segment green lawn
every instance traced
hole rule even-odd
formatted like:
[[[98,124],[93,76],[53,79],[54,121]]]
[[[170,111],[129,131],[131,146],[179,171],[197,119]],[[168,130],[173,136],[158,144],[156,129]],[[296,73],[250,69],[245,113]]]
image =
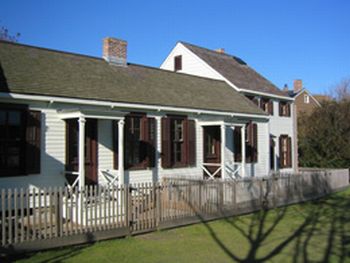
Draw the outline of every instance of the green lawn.
[[[24,259],[19,260],[19,262],[261,262],[350,262],[350,188],[346,191],[332,195],[327,198],[313,202],[306,203],[249,215],[226,219],[143,235],[122,239],[100,242],[90,245],[60,249],[33,254]]]

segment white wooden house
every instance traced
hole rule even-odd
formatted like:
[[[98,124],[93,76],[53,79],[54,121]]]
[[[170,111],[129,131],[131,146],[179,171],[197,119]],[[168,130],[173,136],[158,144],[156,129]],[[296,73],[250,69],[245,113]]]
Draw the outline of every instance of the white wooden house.
[[[225,53],[224,49],[211,50],[191,44],[183,42],[178,42],[161,65],[162,69],[225,81],[232,89],[244,95],[255,103],[257,107],[269,114],[269,124],[270,142],[265,142],[270,145],[270,169],[275,171],[279,170],[285,172],[295,172],[297,169],[297,126],[294,99],[287,94],[279,89],[268,80],[262,76],[246,64],[242,59]],[[256,164],[251,161],[247,165],[247,170],[255,170],[250,168]]]
[[[126,62],[126,42],[106,37],[103,48],[103,58],[99,58],[0,41],[0,184],[2,188],[13,187],[41,187],[70,185],[103,184],[116,184],[159,181],[164,177],[217,178],[228,179],[238,177],[267,175],[270,171],[270,151],[271,117],[224,81],[171,72]],[[239,156],[249,156],[254,162],[246,166],[246,159]]]

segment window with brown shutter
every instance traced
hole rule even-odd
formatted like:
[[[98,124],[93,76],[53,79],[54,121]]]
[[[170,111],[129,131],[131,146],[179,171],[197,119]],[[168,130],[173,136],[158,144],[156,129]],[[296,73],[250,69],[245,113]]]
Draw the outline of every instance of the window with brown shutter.
[[[41,142],[41,111],[29,111],[27,116],[26,137],[26,174],[36,174],[40,173],[40,164],[41,160],[40,158],[41,152],[40,154]]]
[[[176,56],[174,58],[174,69],[175,71],[182,70],[182,56],[180,55]]]
[[[195,121],[193,120],[188,120],[188,165],[191,166],[195,166],[196,164],[196,134]]]
[[[262,98],[260,101],[260,106],[262,110],[271,115],[273,115],[273,101],[269,99],[265,98]]]
[[[256,162],[258,161],[258,141],[257,132],[258,132],[256,123],[249,122],[245,127],[245,131],[246,135],[245,134],[246,142],[245,140],[246,157],[246,161],[247,163]],[[234,132],[234,158],[235,162],[241,162],[242,158],[241,153],[242,148],[241,141],[241,127],[237,126],[239,127],[235,127]]]
[[[292,167],[291,145],[291,137],[288,137],[288,135],[281,135],[279,139],[280,159],[280,168],[288,168]]]
[[[241,153],[242,149],[241,138],[241,127],[237,126],[234,129],[233,134],[234,132],[234,161],[236,162],[240,162],[242,161],[242,157]]]
[[[0,176],[13,176],[40,173],[40,165],[41,117],[41,113],[38,111],[29,111],[27,105],[13,104],[0,104]]]
[[[179,116],[169,115],[169,116],[162,118],[162,167],[164,168],[179,167],[183,167],[195,165],[195,160],[196,156],[195,151],[195,124],[193,120],[188,120],[186,116]]]
[[[281,101],[279,103],[279,116],[288,117],[290,117],[291,116],[290,103]]]
[[[155,122],[154,118],[147,118],[144,113],[131,113],[125,117],[124,136],[124,165],[125,169],[138,169],[150,167],[154,167],[155,157]],[[118,122],[114,120],[113,124],[114,156],[114,165],[115,169],[118,169]]]

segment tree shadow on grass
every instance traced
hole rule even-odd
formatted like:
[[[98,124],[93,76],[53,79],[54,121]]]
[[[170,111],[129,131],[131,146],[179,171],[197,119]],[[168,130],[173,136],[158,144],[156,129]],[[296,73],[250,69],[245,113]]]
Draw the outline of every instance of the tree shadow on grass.
[[[233,262],[262,262],[273,260],[275,256],[279,255],[288,246],[287,254],[292,262],[344,262],[350,259],[350,197],[345,195],[331,195],[331,196],[294,207],[288,206],[271,210],[264,209],[247,217],[241,218],[226,218],[225,221],[234,229],[238,231],[243,239],[248,242],[249,246],[245,256],[241,256],[242,253],[235,252],[233,246],[228,244],[220,236],[220,234],[215,231],[214,227],[203,219],[202,221],[211,236],[225,254],[231,258]],[[276,227],[281,227],[287,223],[293,224],[293,229],[285,237],[278,233],[279,229]],[[295,218],[294,222],[291,216]]]

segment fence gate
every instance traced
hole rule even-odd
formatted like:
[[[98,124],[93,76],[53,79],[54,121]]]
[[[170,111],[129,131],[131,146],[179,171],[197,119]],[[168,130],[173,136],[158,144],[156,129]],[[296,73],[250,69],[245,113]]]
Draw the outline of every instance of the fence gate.
[[[130,186],[129,191],[129,218],[130,230],[132,233],[136,233],[154,230],[157,226],[157,192],[159,194],[159,187],[157,184],[147,183],[143,183],[141,184],[137,184]]]

